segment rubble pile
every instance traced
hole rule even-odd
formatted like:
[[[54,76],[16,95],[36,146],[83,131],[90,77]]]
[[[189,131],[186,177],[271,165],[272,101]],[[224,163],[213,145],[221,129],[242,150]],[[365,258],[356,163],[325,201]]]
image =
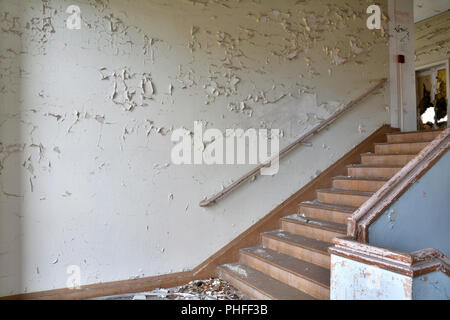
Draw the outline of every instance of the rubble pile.
[[[208,280],[193,281],[184,286],[181,286],[168,289],[157,289],[153,291],[136,294],[110,297],[106,298],[108,300],[244,300],[248,298],[245,295],[241,293],[227,282],[219,279],[212,278]]]

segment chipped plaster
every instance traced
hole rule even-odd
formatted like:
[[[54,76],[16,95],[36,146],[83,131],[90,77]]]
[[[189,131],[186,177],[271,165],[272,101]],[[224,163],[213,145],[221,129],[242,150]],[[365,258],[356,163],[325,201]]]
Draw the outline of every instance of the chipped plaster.
[[[276,128],[285,133],[280,144],[286,145],[345,103],[361,94],[380,78],[387,77],[389,68],[387,34],[365,29],[367,1],[250,1],[183,1],[79,0],[82,17],[82,30],[65,29],[67,0],[0,0],[0,132],[1,140],[0,249],[0,296],[66,287],[68,265],[80,266],[82,284],[131,279],[191,269],[221,248],[312,179],[316,173],[324,170],[388,120],[389,92],[382,91],[348,114],[331,128],[285,159],[277,177],[256,179],[211,209],[199,209],[198,202],[248,171],[250,166],[170,166],[170,133],[181,126],[192,132],[194,120],[223,131],[229,128]]]
[[[413,279],[409,277],[376,267],[334,255],[331,255],[331,270],[330,295],[332,300],[412,300],[413,296]]]
[[[448,11],[432,18],[419,22],[415,24],[415,36],[416,66],[419,67],[450,59],[450,11]]]

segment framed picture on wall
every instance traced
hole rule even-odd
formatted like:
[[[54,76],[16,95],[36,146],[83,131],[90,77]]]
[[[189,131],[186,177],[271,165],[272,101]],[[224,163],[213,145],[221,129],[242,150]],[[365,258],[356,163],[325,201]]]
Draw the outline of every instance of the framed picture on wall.
[[[418,117],[418,126],[419,130],[428,130],[448,127],[448,104],[450,96],[449,65],[449,60],[448,60],[421,67],[416,70],[416,91],[418,111],[417,113]]]

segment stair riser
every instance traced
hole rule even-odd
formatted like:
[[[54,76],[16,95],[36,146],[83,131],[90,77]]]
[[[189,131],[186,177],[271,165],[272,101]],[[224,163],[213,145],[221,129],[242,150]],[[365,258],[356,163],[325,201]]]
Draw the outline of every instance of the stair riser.
[[[400,168],[348,168],[348,175],[352,177],[367,178],[379,178],[390,179],[402,169]]]
[[[388,135],[387,138],[388,143],[401,143],[422,142],[430,142],[436,138],[441,132],[424,132],[422,133],[401,134],[399,135]]]
[[[379,190],[385,183],[385,181],[379,181],[357,180],[343,180],[335,179],[337,180],[333,180],[333,188],[346,190],[359,191],[375,192]]]
[[[259,271],[264,273],[269,276],[290,286],[298,289],[306,293],[315,298],[324,300],[328,300],[330,296],[329,289],[321,286],[310,280],[302,277],[293,272],[285,270],[281,268],[266,261],[248,254],[244,252],[241,252],[241,256],[240,258],[241,262]]]
[[[350,213],[346,213],[337,211],[314,208],[304,206],[300,206],[299,213],[307,217],[324,221],[334,222],[337,223],[346,224],[348,219],[351,215]]]
[[[257,290],[240,279],[235,277],[227,272],[219,268],[218,273],[217,271],[218,275],[219,278],[229,282],[238,290],[246,295],[252,299],[257,300],[273,300],[274,298],[270,296],[259,290]]]
[[[416,154],[423,150],[426,147],[427,143],[420,143],[418,144],[400,144],[380,145],[376,145],[375,148],[375,153],[378,154]]]
[[[363,154],[362,159],[362,164],[369,165],[377,165],[398,166],[404,166],[409,162],[416,156],[414,155],[398,155],[390,156],[392,155],[380,156],[382,155],[374,156],[364,156]]]
[[[325,254],[324,254],[288,243],[274,239],[270,237],[262,235],[262,243],[265,248],[271,249],[287,255],[318,265],[325,268],[330,269],[330,256]]]
[[[364,203],[371,197],[369,196],[352,195],[342,194],[338,194],[322,192],[318,192],[317,194],[319,202],[320,201],[326,203],[338,205],[348,206],[359,207]]]
[[[345,236],[345,234],[317,228],[310,226],[300,224],[283,220],[281,224],[284,231],[303,236],[311,238],[318,240],[332,243],[334,238],[339,237]]]

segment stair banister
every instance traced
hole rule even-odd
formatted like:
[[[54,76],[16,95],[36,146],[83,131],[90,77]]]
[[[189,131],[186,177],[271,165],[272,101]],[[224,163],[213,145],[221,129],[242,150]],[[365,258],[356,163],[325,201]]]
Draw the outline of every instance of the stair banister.
[[[260,173],[261,169],[269,166],[274,159],[278,158],[280,159],[289,153],[298,146],[302,144],[329,126],[346,112],[354,106],[360,103],[375,92],[385,86],[388,79],[384,78],[375,86],[368,91],[349,103],[344,107],[335,112],[332,116],[317,125],[309,131],[281,150],[278,155],[258,166],[224,189],[213,196],[200,202],[200,207],[208,207],[216,203],[220,199],[230,193],[251,178],[256,176]]]
[[[416,181],[421,177],[447,152],[450,147],[450,128],[447,128],[434,140],[427,146],[412,160],[405,166],[380,189],[375,194],[374,196],[357,209],[353,215],[348,220],[348,236],[361,242],[368,243],[368,233],[370,225],[379,218],[384,211],[393,203]]]

